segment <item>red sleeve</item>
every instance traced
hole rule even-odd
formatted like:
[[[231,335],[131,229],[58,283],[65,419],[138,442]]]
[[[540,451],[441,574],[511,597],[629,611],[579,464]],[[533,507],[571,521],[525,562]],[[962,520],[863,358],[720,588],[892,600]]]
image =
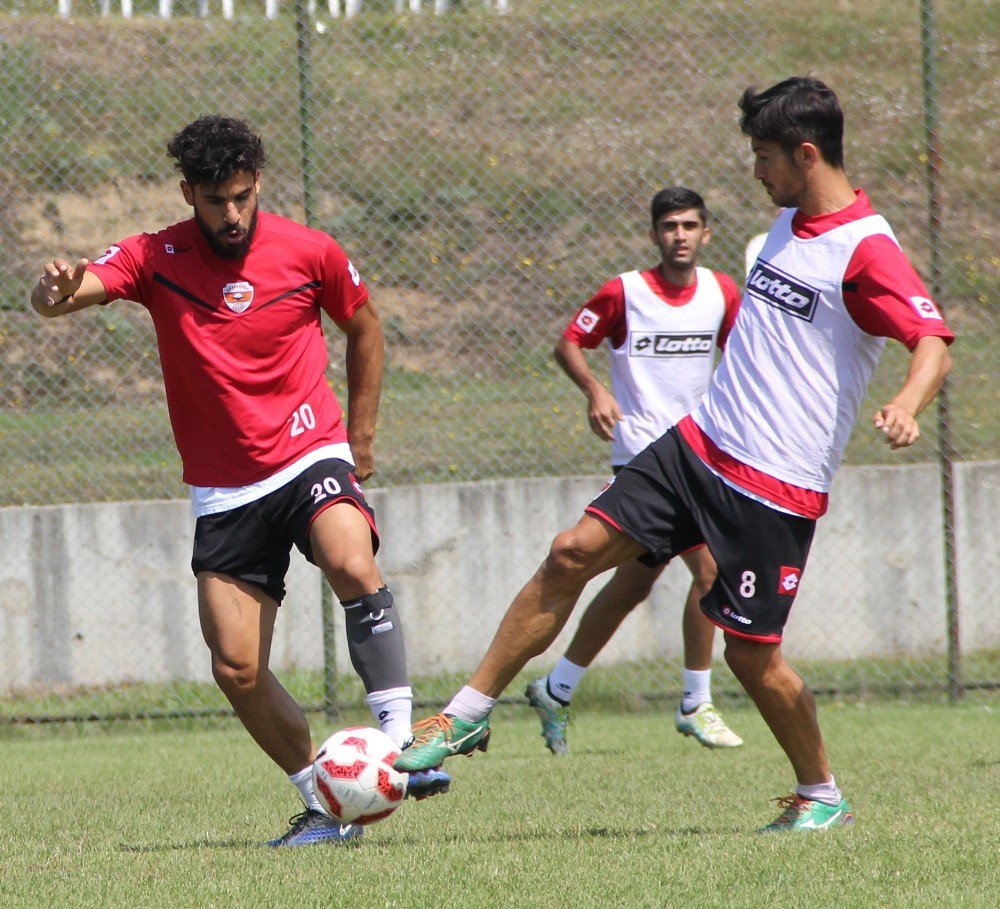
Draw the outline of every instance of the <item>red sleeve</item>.
[[[87,267],[103,283],[109,302],[122,299],[143,303],[143,265],[146,235],[135,235],[111,246]]]
[[[329,238],[322,266],[322,284],[320,304],[329,316],[336,321],[347,321],[368,299],[368,291],[357,269],[336,242]]]
[[[621,279],[616,277],[603,285],[598,291],[576,314],[563,333],[563,337],[572,343],[584,349],[595,349],[606,337],[614,348],[620,347],[625,340],[626,334],[624,291]]]
[[[723,293],[725,304],[725,311],[717,337],[717,348],[723,350],[736,318],[742,298],[742,293],[737,285],[728,275],[715,271],[715,276]]]
[[[864,331],[874,336],[893,338],[912,350],[920,339],[927,336],[942,337],[949,345],[955,338],[906,255],[889,236],[873,235],[864,239],[855,250],[844,277],[843,288],[845,305],[854,322]]]

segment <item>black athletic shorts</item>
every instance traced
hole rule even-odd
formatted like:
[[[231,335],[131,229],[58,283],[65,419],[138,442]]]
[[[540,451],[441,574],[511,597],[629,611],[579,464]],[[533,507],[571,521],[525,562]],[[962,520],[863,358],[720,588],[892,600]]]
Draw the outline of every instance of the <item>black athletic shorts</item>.
[[[778,511],[733,489],[712,472],[688,446],[675,427],[635,457],[585,510],[644,545],[648,552],[639,559],[650,567],[663,563],[691,547],[705,542],[718,565],[718,579],[701,602],[701,609],[713,623],[738,636],[764,642],[779,642],[807,560],[816,521]]]
[[[351,465],[341,459],[326,459],[313,464],[287,484],[259,499],[234,509],[199,517],[196,523],[192,568],[195,574],[205,571],[228,575],[258,586],[268,595],[280,603],[285,593],[284,580],[290,561],[291,545],[295,545],[309,561],[315,564],[309,538],[311,523],[319,513],[337,502],[351,501],[370,523],[373,552],[377,552],[379,542],[374,512],[365,499],[360,485],[353,474]]]

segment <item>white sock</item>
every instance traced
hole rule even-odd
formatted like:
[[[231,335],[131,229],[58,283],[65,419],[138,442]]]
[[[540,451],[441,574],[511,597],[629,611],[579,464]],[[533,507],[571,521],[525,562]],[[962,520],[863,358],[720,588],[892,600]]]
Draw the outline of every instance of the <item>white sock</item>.
[[[366,700],[379,727],[400,747],[408,740],[411,734],[412,716],[412,689],[406,686],[367,693]]]
[[[569,703],[577,686],[587,670],[587,666],[579,666],[562,656],[547,677],[548,690],[550,695],[567,704]]]
[[[319,811],[323,811],[314,793],[312,777],[312,765],[308,765],[297,773],[289,775],[288,778],[293,785],[297,788],[304,803],[308,809]]]
[[[681,710],[685,713],[690,713],[703,703],[711,703],[711,670],[690,670],[685,668],[682,673],[683,681],[683,695],[681,701]]]
[[[841,791],[837,786],[835,780],[832,776],[829,781],[825,783],[810,785],[797,784],[796,789],[797,794],[803,798],[817,801],[836,806],[844,798]]]
[[[465,685],[452,699],[446,707],[443,712],[469,722],[479,722],[488,716],[496,703],[497,699],[489,697]]]

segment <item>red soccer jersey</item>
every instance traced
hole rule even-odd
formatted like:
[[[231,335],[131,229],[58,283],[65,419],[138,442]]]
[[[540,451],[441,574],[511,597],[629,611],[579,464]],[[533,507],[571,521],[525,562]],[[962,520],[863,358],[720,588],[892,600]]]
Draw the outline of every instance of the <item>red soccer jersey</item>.
[[[110,300],[125,298],[139,302],[149,310],[155,327],[171,424],[183,464],[183,479],[192,486],[238,487],[264,480],[318,446],[347,441],[342,410],[324,375],[328,359],[321,324],[321,311],[338,321],[347,320],[369,297],[358,273],[337,243],[327,235],[274,214],[261,213],[248,253],[243,259],[228,260],[213,253],[193,218],[155,233],[133,236],[112,247],[90,267],[103,284]]]

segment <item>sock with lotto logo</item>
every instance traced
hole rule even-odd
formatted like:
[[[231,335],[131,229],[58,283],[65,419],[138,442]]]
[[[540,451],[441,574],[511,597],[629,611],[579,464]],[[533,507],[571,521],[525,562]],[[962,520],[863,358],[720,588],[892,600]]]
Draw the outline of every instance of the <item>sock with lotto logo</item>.
[[[547,688],[549,695],[564,706],[568,705],[577,686],[587,670],[587,666],[579,666],[562,656],[547,677]]]
[[[688,714],[692,712],[703,703],[711,703],[711,670],[690,670],[685,668],[682,673],[683,681],[683,695],[681,701],[681,709],[683,713]]]
[[[381,730],[385,733],[400,747],[410,738],[412,715],[412,690],[409,686],[371,692],[367,695],[366,699],[371,711]]]

